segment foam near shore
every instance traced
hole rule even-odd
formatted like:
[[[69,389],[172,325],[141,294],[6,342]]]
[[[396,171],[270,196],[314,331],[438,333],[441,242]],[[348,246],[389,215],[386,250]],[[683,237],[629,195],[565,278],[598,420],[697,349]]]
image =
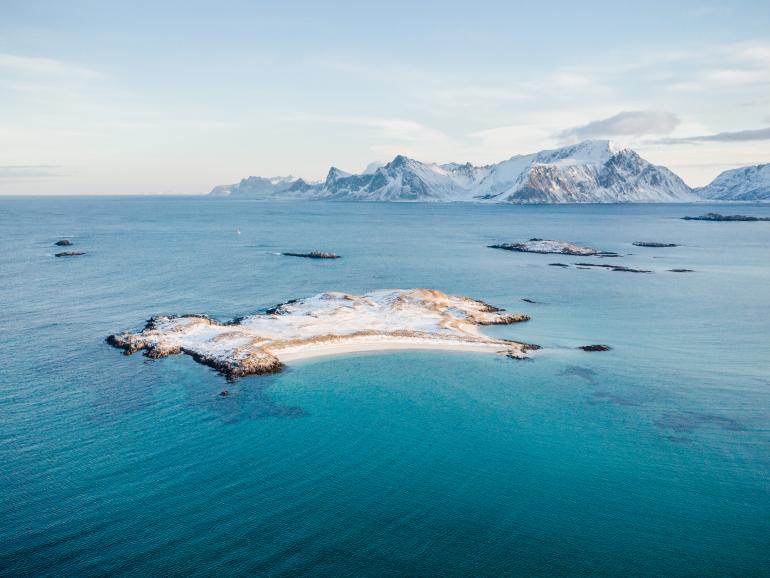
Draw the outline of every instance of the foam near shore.
[[[203,315],[152,317],[142,331],[114,334],[107,338],[108,343],[130,354],[143,349],[148,357],[157,358],[185,352],[199,362],[214,367],[229,378],[281,371],[284,362],[313,357],[368,351],[435,349],[506,354],[512,357],[525,357],[533,345],[489,337],[479,331],[479,326],[514,323],[529,320],[527,315],[506,313],[481,301],[428,289],[398,289],[377,291],[362,295],[331,292],[285,303],[262,313],[222,323]]]

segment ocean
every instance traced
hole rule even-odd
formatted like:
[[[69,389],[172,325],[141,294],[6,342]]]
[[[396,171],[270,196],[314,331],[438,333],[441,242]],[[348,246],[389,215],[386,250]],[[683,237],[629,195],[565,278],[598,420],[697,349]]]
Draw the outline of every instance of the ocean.
[[[545,575],[770,576],[770,222],[682,222],[679,217],[712,211],[770,216],[770,205],[645,205],[521,206],[457,204],[297,203],[159,196],[135,197],[0,198],[0,576],[208,575],[461,576]],[[330,290],[360,293],[376,289],[426,287],[468,296],[533,317],[528,323],[483,329],[490,334],[543,345],[527,362],[494,355],[434,351],[355,354],[294,362],[278,375],[246,377],[233,383],[183,354],[158,360],[122,355],[103,341],[111,333],[139,327],[154,313],[206,313],[225,320],[292,299]],[[532,238],[562,239],[626,255],[611,260],[517,253],[486,248],[488,244]],[[648,274],[548,266],[588,261],[653,270]],[[336,251],[343,259],[327,261],[283,257],[281,251]],[[676,243],[674,248],[635,248],[634,240]],[[609,352],[582,352],[578,345],[610,344]],[[54,258],[58,250],[85,251],[82,257]],[[74,241],[69,249],[52,246],[61,237]]]

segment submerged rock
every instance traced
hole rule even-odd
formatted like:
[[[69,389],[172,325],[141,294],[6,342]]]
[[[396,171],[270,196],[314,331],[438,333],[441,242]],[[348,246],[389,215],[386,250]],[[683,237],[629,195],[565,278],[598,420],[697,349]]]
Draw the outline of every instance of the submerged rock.
[[[85,254],[84,252],[70,251],[66,251],[64,252],[60,252],[55,254],[55,257],[71,257],[83,255]]]
[[[644,242],[639,241],[631,243],[635,246],[641,247],[656,248],[661,248],[676,247],[679,245],[671,243],[651,242]]]
[[[619,254],[605,251],[600,251],[587,247],[583,247],[569,242],[557,240],[547,240],[536,238],[532,238],[527,241],[515,243],[506,243],[490,245],[487,247],[519,252],[525,252],[547,254],[560,254],[578,256],[593,256],[616,257],[620,256]]]
[[[568,264],[560,263],[549,263],[549,266],[559,267],[566,268],[570,266]]]
[[[680,218],[683,220],[715,221],[727,222],[728,221],[747,221],[751,222],[758,221],[770,221],[770,217],[760,217],[741,215],[724,215],[717,213],[709,213],[699,216],[687,216]]]
[[[590,345],[580,346],[579,349],[588,352],[606,351],[611,350],[610,346],[602,344],[594,344]]]
[[[317,259],[338,259],[342,257],[332,252],[312,251],[308,253],[303,253],[287,252],[281,253],[285,256],[299,257]]]
[[[576,263],[576,267],[588,269],[589,268],[603,268],[608,269],[614,271],[626,272],[639,273],[652,273],[652,271],[648,270],[633,268],[628,267],[620,265],[594,264],[596,263]]]
[[[54,245],[59,246],[70,246],[73,244],[70,240],[66,239],[62,239],[54,243]]]
[[[675,268],[674,269],[670,269],[667,271],[671,272],[680,273],[694,272],[695,271],[691,269],[679,268]]]

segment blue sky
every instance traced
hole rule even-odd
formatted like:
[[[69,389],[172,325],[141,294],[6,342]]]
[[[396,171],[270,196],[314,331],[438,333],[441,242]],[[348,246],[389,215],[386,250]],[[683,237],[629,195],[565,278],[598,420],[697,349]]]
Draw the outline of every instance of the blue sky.
[[[291,175],[322,179],[331,164],[352,172],[402,153],[426,161],[488,163],[585,138],[610,138],[633,147],[651,161],[669,166],[692,185],[704,184],[724,169],[770,161],[770,6],[765,2],[573,2],[529,3],[495,2],[134,2],[0,1],[0,194],[199,193],[248,175]]]

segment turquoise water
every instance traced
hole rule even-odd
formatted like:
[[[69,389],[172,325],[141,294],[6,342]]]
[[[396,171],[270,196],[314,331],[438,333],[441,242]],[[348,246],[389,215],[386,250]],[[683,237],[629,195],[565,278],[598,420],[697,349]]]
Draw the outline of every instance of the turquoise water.
[[[686,223],[677,217],[710,211],[770,215],[770,206],[506,206],[319,203],[289,204],[185,198],[0,198],[0,572],[3,576],[202,575],[668,575],[770,575],[770,223]],[[182,355],[160,360],[123,356],[102,341],[108,333],[139,326],[152,314],[205,312],[225,319],[324,290],[360,291],[417,285],[466,295],[533,316],[529,324],[489,328],[492,333],[544,345],[532,362],[497,356],[433,352],[352,355],[297,362],[277,376],[245,378],[229,386],[218,374]],[[535,237],[564,239],[632,255],[611,261],[655,270],[649,275],[547,266],[586,259],[487,250],[485,244]],[[330,262],[283,258],[276,251],[334,250],[345,258]],[[53,259],[53,240],[71,237],[85,257]],[[673,241],[682,247],[653,250],[631,246],[632,241]],[[610,343],[608,353],[584,353],[573,348],[588,343]],[[685,275],[665,271],[677,267],[697,270]]]

